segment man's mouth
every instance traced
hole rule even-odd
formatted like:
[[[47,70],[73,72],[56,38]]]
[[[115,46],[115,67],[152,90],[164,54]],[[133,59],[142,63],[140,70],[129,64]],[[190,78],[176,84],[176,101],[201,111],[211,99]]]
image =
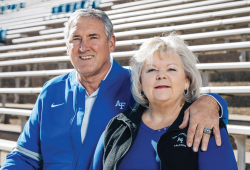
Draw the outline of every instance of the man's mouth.
[[[94,57],[93,55],[89,56],[81,56],[78,58],[85,59],[90,59]]]
[[[170,86],[162,85],[154,87],[157,89],[170,88]]]

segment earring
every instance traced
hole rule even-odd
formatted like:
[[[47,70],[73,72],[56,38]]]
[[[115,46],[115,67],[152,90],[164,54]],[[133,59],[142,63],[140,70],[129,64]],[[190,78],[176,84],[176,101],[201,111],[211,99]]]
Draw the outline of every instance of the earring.
[[[188,92],[188,87],[185,91],[184,89],[184,94],[185,96]]]
[[[141,97],[142,95],[144,99],[148,99],[147,98],[143,91],[140,91]]]

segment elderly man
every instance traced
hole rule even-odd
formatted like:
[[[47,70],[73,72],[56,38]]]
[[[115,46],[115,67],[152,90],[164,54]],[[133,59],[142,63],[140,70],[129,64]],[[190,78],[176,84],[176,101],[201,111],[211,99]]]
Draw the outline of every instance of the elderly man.
[[[23,132],[18,139],[17,144],[12,153],[8,155],[2,169],[23,169],[27,170],[32,169],[60,170],[79,169],[88,169],[98,140],[110,119],[135,104],[130,91],[130,76],[129,71],[121,67],[109,54],[115,50],[116,40],[113,31],[113,27],[111,22],[105,13],[99,10],[90,9],[86,10],[78,10],[72,14],[65,28],[65,37],[67,48],[67,52],[73,65],[75,70],[69,73],[54,78],[46,83],[36,102],[35,106],[27,123]],[[202,144],[206,150],[208,140],[210,136],[202,133],[204,128],[213,128],[216,136],[217,145],[220,145],[220,137],[218,124],[219,120],[219,113],[220,108],[216,101],[219,101],[222,106],[221,113],[224,108],[224,117],[227,116],[226,102],[219,96],[215,94],[210,94],[210,96],[201,96],[187,111],[183,123],[180,128],[186,127],[190,116],[190,125],[187,142],[196,152],[203,135]]]

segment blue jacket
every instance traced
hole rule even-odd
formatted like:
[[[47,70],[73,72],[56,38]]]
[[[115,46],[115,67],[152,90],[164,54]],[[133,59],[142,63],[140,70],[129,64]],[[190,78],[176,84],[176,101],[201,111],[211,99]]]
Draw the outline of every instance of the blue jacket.
[[[88,169],[90,163],[96,146],[99,139],[108,122],[116,115],[128,109],[130,103],[134,106],[134,101],[130,91],[130,76],[129,71],[123,68],[114,60],[112,68],[107,78],[101,82],[99,91],[97,97],[93,106],[86,136],[84,141],[82,144],[81,135],[81,126],[85,108],[85,89],[76,82],[76,70],[69,73],[54,78],[46,83],[36,102],[35,106],[25,127],[17,142],[17,147],[12,153],[8,155],[2,169],[6,169],[10,170],[19,168],[27,170],[32,169],[57,170],[84,169]]]
[[[19,169],[32,170],[36,169],[53,170],[69,170],[88,169],[90,165],[96,146],[101,135],[109,121],[118,114],[127,110],[130,106],[133,107],[135,103],[130,90],[130,76],[129,71],[119,66],[117,62],[113,59],[113,66],[107,78],[101,82],[98,94],[92,109],[86,136],[83,144],[81,138],[81,126],[85,108],[85,89],[76,82],[76,70],[69,73],[54,78],[45,84],[42,91],[39,96],[29,119],[25,126],[24,130],[17,142],[17,146],[11,154],[7,155],[5,162],[1,168],[3,170],[14,170]],[[224,116],[228,117],[226,101],[217,94],[210,94],[222,104]]]

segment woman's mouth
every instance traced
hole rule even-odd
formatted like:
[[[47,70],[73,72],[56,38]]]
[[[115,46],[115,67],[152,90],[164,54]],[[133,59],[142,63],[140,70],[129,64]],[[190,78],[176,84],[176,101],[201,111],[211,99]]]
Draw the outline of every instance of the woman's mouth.
[[[156,86],[155,88],[157,89],[170,88],[170,86],[162,85],[160,86]]]

